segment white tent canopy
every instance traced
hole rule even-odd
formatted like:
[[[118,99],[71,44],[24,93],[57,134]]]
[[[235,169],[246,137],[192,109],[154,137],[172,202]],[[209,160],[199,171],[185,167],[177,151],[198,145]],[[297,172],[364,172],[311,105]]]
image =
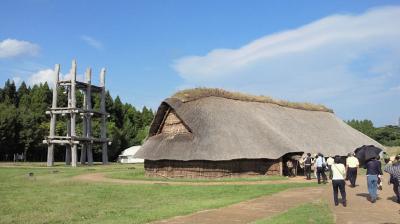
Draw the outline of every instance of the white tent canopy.
[[[136,152],[140,149],[141,146],[134,146],[130,147],[121,152],[121,153],[118,158],[118,161],[121,163],[144,163],[144,159],[137,158],[134,156]]]

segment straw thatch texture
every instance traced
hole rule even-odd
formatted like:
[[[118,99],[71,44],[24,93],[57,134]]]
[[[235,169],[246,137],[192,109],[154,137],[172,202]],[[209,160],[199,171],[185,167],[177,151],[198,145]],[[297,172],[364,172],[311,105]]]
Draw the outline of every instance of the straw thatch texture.
[[[166,113],[163,124],[161,126],[161,131],[159,131],[159,133],[170,134],[180,134],[189,133],[188,129],[187,129],[183,123],[177,116],[174,110],[169,110],[168,113]]]
[[[320,152],[327,156],[344,155],[363,145],[375,145],[382,148],[380,144],[349,126],[332,113],[320,111],[309,111],[280,106],[276,104],[244,101],[212,96],[185,102],[175,98],[166,99],[160,106],[150,129],[149,137],[136,156],[148,160],[179,160],[183,161],[198,160],[216,161],[242,159],[277,159],[290,152],[308,152],[315,153]],[[159,127],[163,125],[165,114],[170,110],[174,110],[178,118],[189,132],[175,134],[159,133]]]
[[[195,178],[213,178],[238,177],[260,175],[279,175],[280,171],[279,160],[256,159],[252,160],[242,159],[240,160],[218,161],[207,161],[203,160],[191,161],[163,160],[151,161],[153,160],[145,160],[145,166],[146,176],[151,177]]]

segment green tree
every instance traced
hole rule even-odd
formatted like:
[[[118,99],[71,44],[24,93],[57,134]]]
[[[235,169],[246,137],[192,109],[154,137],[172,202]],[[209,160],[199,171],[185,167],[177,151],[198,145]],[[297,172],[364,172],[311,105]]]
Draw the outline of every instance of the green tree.
[[[347,121],[347,124],[368,136],[372,138],[375,138],[375,130],[376,130],[374,126],[372,121],[370,120],[356,120],[352,119],[354,120]]]
[[[384,145],[389,146],[400,146],[400,127],[390,125],[388,126],[377,128],[375,135],[375,138],[376,140]]]
[[[139,130],[134,140],[134,145],[142,145],[146,139],[148,135],[150,127],[151,126],[145,126],[145,127]]]
[[[17,149],[17,134],[15,131],[18,117],[17,116],[17,111],[14,105],[4,103],[0,103],[0,159],[11,160],[13,154],[18,152]]]
[[[4,87],[2,91],[2,96],[3,102],[15,105],[16,107],[17,105],[18,100],[17,93],[15,84],[13,81],[7,80]]]
[[[30,92],[30,87],[29,89],[24,81],[23,81],[18,89],[17,94],[17,104],[19,107],[19,104],[22,98],[26,97],[24,96],[29,96]]]

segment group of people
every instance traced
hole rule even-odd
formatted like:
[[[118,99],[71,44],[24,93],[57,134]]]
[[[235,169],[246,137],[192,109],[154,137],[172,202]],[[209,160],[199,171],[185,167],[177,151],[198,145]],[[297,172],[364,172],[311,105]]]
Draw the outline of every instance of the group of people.
[[[347,207],[346,190],[345,191],[346,181],[349,181],[352,188],[356,187],[357,170],[360,165],[359,161],[354,155],[354,153],[350,153],[344,163],[344,159],[340,156],[330,157],[326,158],[320,153],[312,157],[310,153],[307,153],[307,156],[303,160],[304,169],[307,180],[311,180],[311,175],[313,168],[319,185],[321,183],[327,184],[327,178],[326,172],[329,172],[329,177],[332,181],[334,202],[336,206],[339,205],[338,195],[339,191],[342,197],[343,206]],[[374,204],[378,198],[377,191],[382,182],[382,178],[383,172],[382,173],[380,158],[376,157],[365,162],[364,167],[366,170],[369,199]],[[384,171],[390,174],[390,184],[393,184],[393,190],[397,198],[397,203],[400,203],[400,155],[385,160],[385,164]]]

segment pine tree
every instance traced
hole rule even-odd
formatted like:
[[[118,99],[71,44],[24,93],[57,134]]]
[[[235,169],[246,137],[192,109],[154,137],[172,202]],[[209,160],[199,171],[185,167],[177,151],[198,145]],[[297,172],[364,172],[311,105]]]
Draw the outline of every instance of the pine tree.
[[[4,103],[0,103],[0,160],[12,160],[13,154],[17,152],[17,134],[15,131],[18,117],[17,116],[17,111],[14,105]]]
[[[29,89],[24,81],[23,81],[18,89],[17,96],[17,103],[18,107],[21,100],[24,96],[29,96],[30,92],[30,87]]]
[[[5,103],[12,104],[16,106],[17,106],[17,94],[16,87],[14,81],[7,80],[3,89],[2,94],[4,99],[3,99]]]

